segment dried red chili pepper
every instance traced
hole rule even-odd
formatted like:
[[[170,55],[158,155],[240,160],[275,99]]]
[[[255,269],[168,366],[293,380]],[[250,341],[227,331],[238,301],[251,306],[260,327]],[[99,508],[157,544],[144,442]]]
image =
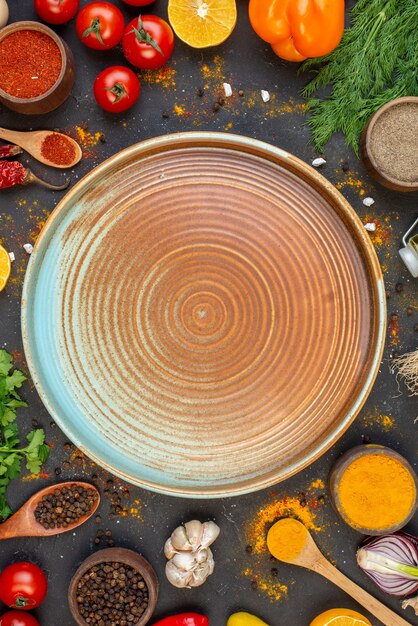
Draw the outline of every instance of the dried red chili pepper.
[[[5,158],[10,156],[14,156],[23,152],[23,151],[19,146],[12,144],[6,144],[2,146],[0,146],[0,158]]]
[[[19,161],[0,161],[0,190],[18,185],[23,185],[35,182],[49,189],[56,190],[62,190],[67,188],[71,180],[67,180],[65,184],[58,186],[48,183],[40,179],[28,169],[23,166]]]

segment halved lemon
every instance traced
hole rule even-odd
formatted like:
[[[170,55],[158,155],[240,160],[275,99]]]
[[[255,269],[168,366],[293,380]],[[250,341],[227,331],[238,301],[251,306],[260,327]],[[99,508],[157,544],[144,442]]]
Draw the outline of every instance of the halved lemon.
[[[0,292],[4,289],[7,283],[11,270],[11,261],[8,253],[3,246],[0,245]]]
[[[195,48],[203,48],[218,45],[227,39],[235,27],[237,16],[236,4],[235,0],[169,0],[168,7],[168,15],[170,23],[176,34],[182,41]]]
[[[337,608],[326,611],[317,616],[310,624],[310,626],[372,626],[369,620],[357,612],[350,609]]]

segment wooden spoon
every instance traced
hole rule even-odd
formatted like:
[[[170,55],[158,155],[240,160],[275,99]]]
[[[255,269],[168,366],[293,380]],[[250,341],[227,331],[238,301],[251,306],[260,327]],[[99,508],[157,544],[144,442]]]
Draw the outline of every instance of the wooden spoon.
[[[323,576],[345,591],[367,610],[387,626],[412,626],[408,622],[388,608],[363,589],[349,579],[338,570],[322,555],[309,532],[302,523],[292,518],[285,518],[275,523],[268,532],[267,543],[269,550],[274,557],[285,562],[307,568]],[[289,536],[300,542],[301,548],[299,552],[291,555],[287,548]],[[274,544],[278,547],[274,549],[273,541],[268,540],[274,535],[275,539]]]
[[[49,166],[63,169],[72,167],[79,162],[82,156],[82,152],[78,143],[70,137],[61,133],[57,133],[54,131],[29,131],[25,132],[13,131],[8,129],[0,128],[0,138],[18,145],[39,161]],[[61,165],[47,159],[42,154],[41,149],[42,143],[47,136],[52,134],[55,134],[63,137],[74,146],[75,152],[75,157],[71,162],[64,165]]]
[[[44,536],[50,536],[70,531],[79,526],[89,519],[95,513],[100,502],[100,495],[97,489],[93,485],[82,482],[73,481],[52,485],[41,490],[35,494],[13,515],[0,525],[0,540],[5,539],[19,537]],[[55,489],[69,488],[74,485],[93,490],[97,493],[97,498],[90,512],[84,516],[80,517],[78,521],[68,525],[66,528],[53,528],[45,529],[40,523],[36,521],[34,514],[36,508],[43,496],[53,493]]]

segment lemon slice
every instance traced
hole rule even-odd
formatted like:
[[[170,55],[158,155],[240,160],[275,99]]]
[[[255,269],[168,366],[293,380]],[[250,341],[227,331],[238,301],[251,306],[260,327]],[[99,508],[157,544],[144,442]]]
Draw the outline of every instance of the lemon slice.
[[[338,608],[336,609],[332,609],[320,614],[311,622],[310,626],[372,626],[369,620],[357,612],[349,609],[342,609]]]
[[[8,253],[3,246],[0,245],[0,291],[2,291],[5,287],[9,278],[11,269],[11,261]]]
[[[182,41],[195,48],[203,48],[217,45],[225,41],[232,32],[236,23],[237,13],[235,0],[169,0],[168,7],[168,14],[170,23],[176,34]]]

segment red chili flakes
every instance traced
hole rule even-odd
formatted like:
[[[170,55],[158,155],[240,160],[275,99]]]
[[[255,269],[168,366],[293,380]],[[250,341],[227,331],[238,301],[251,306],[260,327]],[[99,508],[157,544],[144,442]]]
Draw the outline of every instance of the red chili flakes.
[[[20,98],[27,99],[39,96],[47,91],[56,83],[62,68],[62,60],[60,51],[57,45],[50,36],[35,30],[22,30],[10,34],[0,41],[0,88],[10,95]]]
[[[64,136],[57,133],[51,133],[46,136],[41,145],[41,153],[44,158],[58,165],[66,165],[72,163],[76,156],[76,151],[74,146],[71,141]]]

